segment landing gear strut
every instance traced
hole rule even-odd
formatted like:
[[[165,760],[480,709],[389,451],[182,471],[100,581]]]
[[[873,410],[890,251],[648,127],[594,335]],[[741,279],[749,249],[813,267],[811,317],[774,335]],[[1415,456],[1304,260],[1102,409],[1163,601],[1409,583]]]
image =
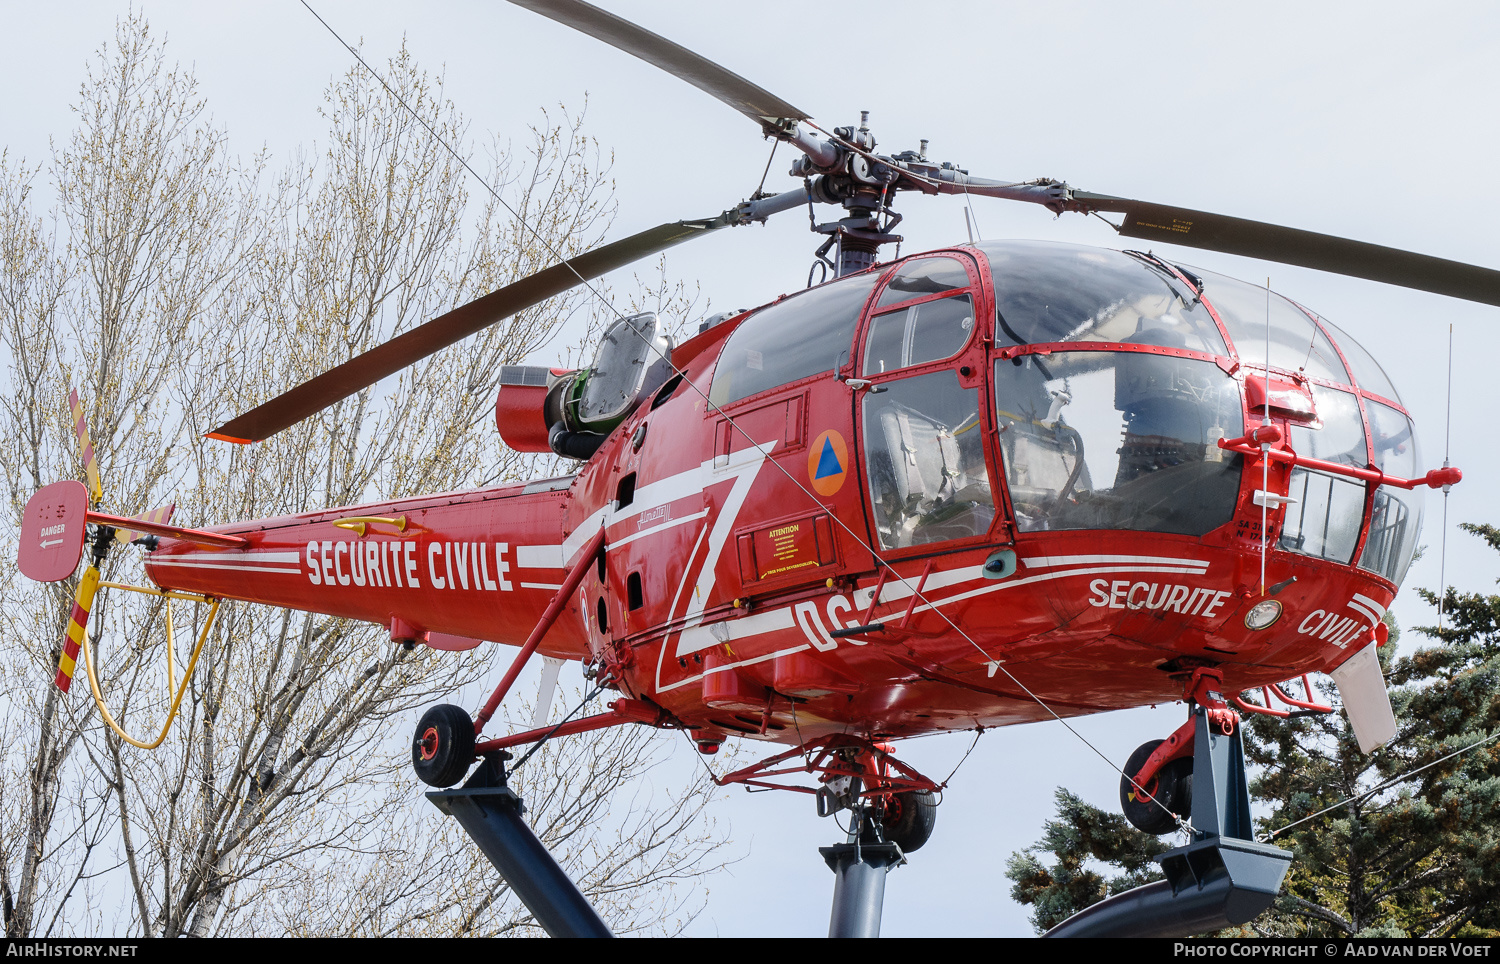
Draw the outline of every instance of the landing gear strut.
[[[886,874],[906,862],[906,854],[918,849],[930,838],[936,820],[936,797],[930,790],[910,790],[897,793],[890,793],[853,803],[850,835],[846,842],[818,849],[836,879],[828,937],[879,937]]]
[[[815,795],[819,817],[849,811],[851,821],[846,841],[819,850],[836,878],[829,937],[879,937],[886,874],[906,861],[905,855],[919,849],[930,837],[935,827],[937,796],[941,786],[895,757],[889,744],[847,734],[836,734],[811,740],[717,779],[719,785],[739,784],[762,789],[778,789]],[[817,787],[782,781],[782,777],[800,776],[818,773]]]
[[[829,777],[817,792],[819,816],[827,816],[846,808],[852,818],[846,842],[818,849],[836,878],[828,937],[879,937],[886,875],[906,862],[906,855],[925,845],[935,827],[937,801],[932,789],[894,790],[888,781],[893,773],[887,747],[879,744],[844,746],[837,753],[848,771],[861,772]]]
[[[1122,803],[1133,793],[1126,814],[1137,827],[1160,820],[1168,831],[1177,825],[1178,816],[1190,815],[1191,842],[1157,856],[1167,878],[1117,895],[1077,913],[1049,931],[1047,937],[1187,937],[1245,923],[1271,906],[1293,855],[1288,851],[1254,842],[1240,721],[1219,696],[1222,686],[1215,670],[1204,668],[1195,670],[1187,692],[1193,704],[1189,722],[1168,740],[1138,748],[1125,770],[1133,779],[1122,783]],[[1140,810],[1131,811],[1135,803],[1145,803],[1164,815],[1158,819]],[[1190,764],[1184,779],[1181,765]]]
[[[879,938],[886,874],[907,861],[902,848],[894,842],[873,840],[867,842],[861,838],[872,835],[874,825],[869,806],[861,805],[854,817],[849,841],[818,849],[836,878],[828,937],[833,938]]]

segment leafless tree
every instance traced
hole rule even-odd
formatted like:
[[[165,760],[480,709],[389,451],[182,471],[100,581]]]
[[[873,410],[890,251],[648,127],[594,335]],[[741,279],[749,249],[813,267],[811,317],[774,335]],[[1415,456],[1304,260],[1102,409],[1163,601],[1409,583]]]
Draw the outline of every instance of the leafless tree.
[[[81,474],[64,385],[79,387],[104,473],[107,509],[128,514],[173,500],[187,525],[271,515],[512,479],[535,468],[487,428],[500,365],[520,361],[573,317],[587,323],[589,302],[577,294],[528,310],[259,445],[238,448],[202,439],[203,428],[555,258],[504,212],[488,189],[473,197],[461,165],[441,141],[470,152],[470,135],[454,106],[404,52],[382,69],[392,94],[357,68],[332,85],[326,97],[327,146],[273,174],[268,158],[234,159],[225,133],[209,125],[192,77],[170,65],[141,17],[123,20],[81,89],[77,129],[50,160],[56,207],[36,214],[37,170],[0,155],[0,331],[6,367],[0,460],[13,521],[36,487]],[[34,585],[7,567],[0,586],[7,641],[0,653],[0,713],[12,739],[0,753],[0,890],[8,935],[504,934],[534,927],[458,829],[422,800],[404,764],[413,712],[482,678],[493,650],[457,655],[393,647],[380,627],[306,614],[225,604],[169,739],[153,753],[132,748],[102,723],[83,675],[66,698],[50,686],[74,584]],[[625,730],[550,745],[520,774],[538,830],[620,930],[671,931],[692,915],[693,890],[673,887],[713,868],[720,839],[703,816],[710,785],[647,789],[659,741]],[[491,183],[557,251],[572,255],[599,241],[613,215],[607,164],[574,115],[546,116],[522,151],[492,149]],[[162,600],[151,596],[101,595],[89,625],[101,691],[124,729],[152,736],[168,715]],[[181,603],[174,612],[179,675],[207,607]],[[112,556],[106,578],[141,582],[138,557],[129,551]]]

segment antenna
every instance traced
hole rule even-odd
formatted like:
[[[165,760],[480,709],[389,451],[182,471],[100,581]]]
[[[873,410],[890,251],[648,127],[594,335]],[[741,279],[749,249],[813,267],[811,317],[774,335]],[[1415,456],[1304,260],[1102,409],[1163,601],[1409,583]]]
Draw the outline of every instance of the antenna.
[[[1270,499],[1269,480],[1269,455],[1270,441],[1262,441],[1262,452],[1263,478],[1261,490],[1265,495],[1261,499],[1262,514],[1260,564],[1260,594],[1265,596],[1268,512]],[[1270,354],[1269,350],[1270,334],[1270,312],[1271,300],[1270,277],[1266,278],[1266,310],[1264,371],[1265,379],[1265,399],[1263,405],[1261,426],[1266,427],[1271,425],[1270,412]]]
[[[1438,599],[1439,617],[1438,626],[1440,634],[1444,626],[1446,595],[1447,590],[1445,573],[1446,563],[1446,540],[1448,529],[1448,509],[1451,484],[1443,484],[1442,489],[1444,495],[1441,546],[1440,551],[1440,589]],[[1449,329],[1447,394],[1447,407],[1445,417],[1445,455],[1443,466],[1446,470],[1450,465],[1452,365],[1453,353],[1453,326],[1450,322]]]

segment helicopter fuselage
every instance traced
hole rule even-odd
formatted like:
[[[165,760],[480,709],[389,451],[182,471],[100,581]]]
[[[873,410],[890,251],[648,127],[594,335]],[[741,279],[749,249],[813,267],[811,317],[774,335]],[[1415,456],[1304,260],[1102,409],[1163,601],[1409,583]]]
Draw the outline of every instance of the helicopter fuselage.
[[[1416,478],[1419,464],[1410,422],[1384,375],[1348,337],[1262,288],[1258,318],[1251,287],[1142,256],[1060,245],[993,243],[921,254],[779,300],[709,327],[671,350],[676,375],[633,410],[573,476],[481,491],[453,493],[224,526],[250,543],[233,551],[166,539],[148,556],[147,571],[159,586],[375,622],[396,638],[447,648],[525,640],[573,565],[591,568],[539,649],[543,654],[590,662],[630,697],[657,704],[706,745],[735,734],[795,744],[841,731],[880,739],[1003,725],[1176,700],[1194,667],[1217,666],[1230,693],[1336,667],[1374,637],[1416,547],[1421,501],[1379,480]],[[1274,440],[1220,446],[1270,423]],[[602,559],[581,559],[581,549],[603,527]]]

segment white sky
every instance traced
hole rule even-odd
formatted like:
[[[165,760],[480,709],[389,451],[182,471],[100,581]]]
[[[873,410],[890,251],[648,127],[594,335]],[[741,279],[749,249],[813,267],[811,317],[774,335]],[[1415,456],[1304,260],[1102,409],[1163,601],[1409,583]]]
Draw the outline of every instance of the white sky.
[[[1137,3],[817,3],[765,0],[752,4],[608,0],[606,7],[720,62],[830,125],[852,123],[867,108],[882,150],[903,150],[929,137],[930,154],[991,178],[1061,177],[1082,188],[1300,227],[1488,266],[1500,266],[1500,196],[1494,188],[1500,61],[1500,7],[1484,3],[1243,4]],[[620,212],[613,238],[668,220],[714,214],[750,193],[760,178],[768,148],[750,122],[700,92],[595,41],[506,3],[414,4],[317,0],[315,9],[380,63],[406,41],[419,65],[446,73],[447,93],[480,134],[522,141],[540,106],[589,104],[589,131],[614,153]],[[1118,776],[1056,723],[987,733],[949,788],[934,841],[888,878],[885,935],[1028,935],[1025,910],[1010,901],[1005,858],[1036,839],[1060,784],[1113,811]],[[1451,521],[1497,521],[1488,496],[1500,470],[1487,442],[1497,393],[1487,356],[1497,345],[1497,309],[1356,280],[1185,249],[1156,248],[1166,256],[1272,286],[1352,332],[1388,370],[1416,419],[1428,467],[1442,463],[1447,322],[1455,324],[1453,462],[1466,472],[1449,505]],[[349,56],[298,3],[211,4],[149,0],[139,4],[175,59],[193,65],[214,117],[243,155],[266,147],[280,163],[322,135],[317,109],[329,78],[349,68]],[[721,811],[746,858],[710,885],[708,909],[689,931],[701,935],[823,935],[833,880],[814,849],[840,836],[801,795],[735,793]],[[36,162],[67,135],[86,60],[111,37],[124,3],[35,4],[0,1],[0,147]],[[668,272],[699,284],[715,309],[751,306],[803,284],[815,244],[802,214],[789,211],[771,225],[725,231],[669,255]],[[1042,238],[1130,248],[1098,221],[979,198],[974,205],[984,237]],[[1118,763],[1143,740],[1164,737],[1181,720],[1180,706],[1090,718],[1074,724]],[[959,201],[904,197],[906,253],[965,237]],[[1411,588],[1438,585],[1441,496],[1428,498],[1427,555],[1415,565],[1394,608],[1403,628],[1436,620]],[[1467,591],[1492,591],[1500,565],[1476,539],[1450,534],[1447,581]],[[967,738],[908,743],[902,756],[938,778],[958,762]],[[782,149],[767,187],[791,188]]]

